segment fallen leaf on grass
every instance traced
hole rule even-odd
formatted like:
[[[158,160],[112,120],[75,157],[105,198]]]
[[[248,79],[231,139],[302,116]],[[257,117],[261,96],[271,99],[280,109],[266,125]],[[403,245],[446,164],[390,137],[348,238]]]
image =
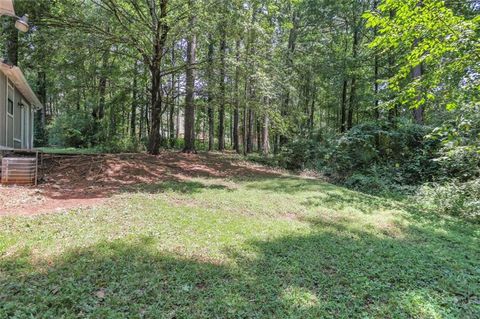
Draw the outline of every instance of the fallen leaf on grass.
[[[106,289],[102,288],[101,289],[96,292],[95,291],[95,296],[100,299],[104,299],[105,297],[105,290]]]

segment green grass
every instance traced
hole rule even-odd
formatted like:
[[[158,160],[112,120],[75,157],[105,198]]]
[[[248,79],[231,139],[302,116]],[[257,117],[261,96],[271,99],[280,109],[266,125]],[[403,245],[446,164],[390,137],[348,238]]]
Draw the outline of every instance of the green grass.
[[[77,155],[86,154],[97,154],[102,153],[102,149],[92,148],[76,148],[70,147],[66,148],[58,147],[39,147],[38,149],[44,153],[53,154]]]
[[[362,194],[315,180],[292,177],[264,178],[252,179],[197,179],[127,188],[107,205],[94,209],[31,217],[4,217],[0,219],[0,318],[323,318],[480,318],[480,271],[479,228],[475,225],[422,212],[415,204]]]

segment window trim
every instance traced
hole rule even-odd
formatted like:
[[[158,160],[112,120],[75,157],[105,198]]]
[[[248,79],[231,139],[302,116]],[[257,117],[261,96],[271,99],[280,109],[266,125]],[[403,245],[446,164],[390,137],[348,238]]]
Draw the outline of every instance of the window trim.
[[[6,90],[5,94],[6,104],[5,128],[5,137],[6,147],[10,146],[10,141],[11,143],[11,147],[14,148],[15,146],[15,140],[14,136],[15,128],[14,109],[13,108],[13,113],[9,113],[8,106],[9,100],[12,101],[14,107],[15,99],[15,89],[7,75],[6,78]],[[8,122],[10,118],[12,121],[12,139],[13,140],[9,141],[8,135]],[[9,98],[9,91],[13,92],[11,100]]]
[[[7,97],[7,115],[11,116],[12,118],[14,115],[14,104],[12,100]],[[10,112],[10,105],[12,108],[12,112]],[[10,103],[11,101],[11,105]]]

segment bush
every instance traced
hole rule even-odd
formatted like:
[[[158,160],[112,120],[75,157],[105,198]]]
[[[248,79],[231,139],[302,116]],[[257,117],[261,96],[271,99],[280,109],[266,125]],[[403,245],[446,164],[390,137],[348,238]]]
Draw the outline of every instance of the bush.
[[[443,182],[455,179],[464,182],[480,177],[480,108],[473,108],[460,111],[455,118],[449,121],[445,121],[441,126],[432,131],[427,138],[437,141],[441,146],[436,155],[435,162],[437,162],[439,167],[437,180]]]
[[[318,132],[309,138],[299,138],[288,142],[287,144],[283,145],[279,152],[275,157],[275,161],[278,166],[291,170],[297,170],[310,169],[321,170],[319,169],[325,165],[324,161],[329,150],[331,141],[336,140],[332,137],[327,137]]]
[[[442,184],[430,183],[422,186],[418,195],[418,199],[428,205],[434,208],[437,212],[450,215],[462,217],[476,222],[480,222],[480,178],[466,182],[452,181]]]
[[[342,179],[347,180],[354,174],[360,172],[365,175],[369,175],[379,169],[379,165],[384,167],[382,174],[383,178],[396,179],[398,183],[411,184],[416,184],[431,178],[436,166],[431,160],[436,143],[425,139],[428,128],[409,123],[399,123],[398,127],[394,129],[390,127],[388,123],[372,122],[356,126],[342,136],[334,146],[328,157],[327,166],[331,169]]]
[[[91,147],[94,143],[94,126],[89,113],[78,110],[66,112],[54,118],[52,122],[48,126],[49,144],[53,146],[82,148]]]
[[[120,153],[124,152],[129,153],[133,153],[138,152],[146,150],[145,149],[144,145],[137,141],[133,141],[131,138],[127,137],[126,138],[116,137],[104,143],[97,148],[102,152],[109,153]]]
[[[397,127],[393,128],[389,123],[376,121],[358,125],[342,135],[336,134],[329,136],[317,134],[312,137],[294,140],[283,146],[280,153],[276,155],[276,160],[281,167],[294,170],[305,169],[315,169],[352,188],[373,190],[394,188],[398,189],[405,185],[417,185],[425,181],[432,181],[437,168],[438,164],[432,160],[440,142],[433,140],[429,140],[425,138],[430,128],[413,124],[407,121],[399,122]]]

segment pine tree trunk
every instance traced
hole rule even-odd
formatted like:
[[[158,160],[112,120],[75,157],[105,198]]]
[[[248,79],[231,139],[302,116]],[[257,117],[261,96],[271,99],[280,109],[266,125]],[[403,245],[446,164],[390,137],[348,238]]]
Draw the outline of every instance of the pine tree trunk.
[[[214,50],[214,43],[213,37],[209,34],[209,43],[207,57],[207,64],[208,62],[207,71],[207,77],[208,95],[207,99],[208,107],[207,111],[208,123],[208,151],[212,151],[214,148],[214,107],[213,103],[214,99],[213,70]]]
[[[309,119],[309,131],[310,135],[312,135],[314,130],[314,125],[315,107],[315,94],[312,98],[310,110]]]
[[[347,119],[347,129],[349,130],[352,128],[353,124],[353,116],[354,110],[356,107],[356,75],[354,71],[353,73],[351,83],[349,102],[348,114]],[[352,55],[355,66],[358,53],[358,44],[359,38],[358,40],[359,31],[355,21],[353,36],[353,40]]]
[[[220,93],[219,118],[218,129],[218,150],[222,152],[225,148],[225,79],[226,67],[225,63],[226,55],[226,31],[225,26],[221,25],[221,29],[220,52],[220,87],[219,85]]]
[[[248,120],[247,139],[247,153],[249,153],[253,152],[253,144],[254,124],[254,113],[252,109],[250,107],[248,110]]]
[[[263,145],[262,138],[262,124],[260,120],[260,118],[256,118],[256,132],[257,146],[257,150],[258,152],[262,152]]]
[[[293,64],[293,59],[296,47],[297,34],[297,30],[299,26],[299,18],[297,12],[293,11],[291,20],[293,28],[292,26],[289,33],[287,53],[286,66],[288,72],[292,72]],[[288,113],[290,101],[290,92],[289,88],[287,88],[283,102],[281,113],[284,118],[288,116]],[[282,134],[280,137],[280,146],[285,144],[289,141],[286,135]]]
[[[247,142],[248,138],[247,137],[248,133],[247,131],[248,129],[247,124],[248,126],[248,115],[247,117],[248,112],[246,108],[244,108],[243,111],[243,116],[242,135],[243,153],[245,155],[247,155],[248,151]]]
[[[196,35],[193,33],[189,36],[187,46],[187,58],[186,81],[185,115],[185,136],[184,140],[185,144],[183,152],[189,153],[196,152],[195,147],[195,106],[194,101],[195,79],[196,48]],[[189,29],[193,32],[194,27],[196,18],[192,11],[189,21]],[[193,0],[189,0],[189,5],[191,9],[193,6]]]
[[[169,119],[169,145],[171,148],[175,147],[175,109],[176,91],[175,74],[173,73],[172,72],[170,84],[171,88],[171,97],[169,101],[170,102]],[[172,66],[175,66],[175,46],[172,46],[171,52],[171,56]]]
[[[240,102],[239,89],[240,73],[240,69],[239,65],[240,61],[240,40],[236,40],[236,64],[237,62],[235,73],[235,104],[233,124],[233,144],[234,150],[238,153],[240,153],[239,132],[239,110]]]
[[[264,156],[267,156],[270,152],[269,132],[269,118],[268,114],[265,114],[264,117],[262,135],[262,151]]]
[[[133,73],[132,96],[131,110],[130,121],[130,135],[133,142],[136,138],[136,124],[137,104],[137,77],[136,62],[135,60],[134,70],[133,68]]]

